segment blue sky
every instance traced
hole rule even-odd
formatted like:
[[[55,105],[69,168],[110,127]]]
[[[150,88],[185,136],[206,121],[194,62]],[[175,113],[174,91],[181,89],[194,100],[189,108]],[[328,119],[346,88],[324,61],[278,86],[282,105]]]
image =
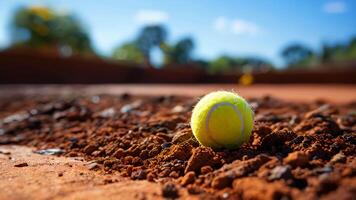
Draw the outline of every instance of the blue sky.
[[[222,54],[227,54],[241,56],[258,56],[268,59],[277,64],[282,64],[279,54],[284,45],[297,41],[317,49],[322,42],[346,41],[352,36],[356,36],[356,1],[352,0],[227,0],[199,0],[193,1],[171,0],[103,0],[99,1],[89,0],[0,0],[0,47],[5,47],[10,43],[9,22],[14,10],[22,5],[43,5],[52,7],[58,10],[72,12],[80,17],[90,32],[94,45],[98,52],[104,55],[109,55],[116,46],[135,37],[140,27],[146,24],[159,23],[165,24],[169,31],[169,40],[173,42],[185,36],[190,36],[195,40],[196,46],[194,53],[197,58],[210,59]]]

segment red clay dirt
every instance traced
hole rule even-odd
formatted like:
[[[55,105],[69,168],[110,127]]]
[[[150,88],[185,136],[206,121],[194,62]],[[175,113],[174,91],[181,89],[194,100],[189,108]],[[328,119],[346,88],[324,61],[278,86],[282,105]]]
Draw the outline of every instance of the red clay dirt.
[[[200,146],[192,135],[189,123],[192,108],[199,98],[194,97],[170,95],[155,95],[151,96],[126,93],[111,95],[91,95],[87,93],[79,95],[32,95],[28,93],[24,96],[14,95],[1,97],[0,106],[0,145],[1,177],[0,190],[5,192],[0,193],[0,199],[106,199],[110,198],[135,199],[169,198],[228,199],[353,199],[356,194],[356,134],[356,98],[344,98],[342,102],[321,100],[317,93],[314,100],[302,102],[282,99],[267,96],[249,97],[248,101],[255,110],[255,123],[252,137],[248,143],[235,150],[215,149]],[[51,153],[59,156],[38,155]]]
[[[0,199],[94,199],[142,199],[143,196],[146,199],[156,199],[160,197],[161,189],[159,185],[144,181],[137,182],[116,175],[107,175],[88,169],[91,163],[85,162],[79,158],[73,158],[50,156],[35,154],[31,148],[22,146],[12,146],[6,145],[0,147],[0,165],[1,169],[0,176]],[[27,163],[28,166],[16,167],[16,165]],[[137,188],[145,188],[142,190],[137,190]],[[111,182],[115,179],[115,183]]]
[[[197,97],[213,91],[220,90],[236,91],[242,96],[252,98],[262,97],[267,95],[287,100],[300,101],[312,101],[321,99],[334,102],[346,102],[356,99],[356,86],[349,84],[289,84],[261,84],[246,86],[235,84],[189,84],[177,84],[179,85],[168,84],[164,85],[160,84],[118,84],[114,85],[106,84],[101,85],[0,85],[0,96],[15,96],[19,94],[26,95],[55,95],[66,96],[74,94],[84,94],[91,95],[106,94],[119,95],[124,93],[128,93],[138,95],[175,95]]]

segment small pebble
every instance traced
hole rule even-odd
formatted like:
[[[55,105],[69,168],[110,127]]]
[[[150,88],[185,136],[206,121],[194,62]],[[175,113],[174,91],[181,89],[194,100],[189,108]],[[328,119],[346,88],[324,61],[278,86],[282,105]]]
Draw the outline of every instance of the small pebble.
[[[199,194],[203,192],[202,189],[199,188],[192,185],[188,185],[187,188],[188,193],[192,195],[194,195]]]
[[[226,192],[224,192],[222,196],[223,199],[227,199],[229,196],[230,195]]]
[[[121,113],[127,113],[134,110],[135,109],[136,109],[142,105],[142,101],[140,100],[138,100],[134,102],[133,103],[124,105],[120,110]]]
[[[292,167],[296,167],[300,166],[301,167],[305,167],[309,162],[309,158],[308,154],[307,154],[303,152],[297,151],[289,154],[288,155],[284,160],[285,163],[292,166]]]
[[[136,179],[138,180],[142,180],[146,179],[147,175],[147,174],[146,170],[140,170],[132,172],[131,177],[132,179],[136,180]]]
[[[185,186],[194,182],[195,178],[195,172],[191,171],[187,173],[186,173],[182,179],[181,182],[182,185]]]
[[[25,162],[17,164],[15,164],[14,167],[26,167],[29,165]]]
[[[174,135],[172,139],[172,143],[177,144],[184,142],[188,140],[193,137],[192,132],[190,131],[180,131],[178,132]]]
[[[175,184],[169,182],[165,184],[164,185],[162,189],[162,196],[168,198],[177,198],[179,197],[178,190]]]
[[[101,99],[100,100],[100,96],[95,95],[94,97],[93,95],[91,99],[92,103],[96,103],[95,104],[99,103]]]
[[[205,174],[209,173],[213,171],[213,168],[211,166],[207,165],[208,166],[203,166],[201,169],[201,174]]]
[[[147,177],[146,177],[149,182],[153,182],[154,180],[154,175],[151,173],[147,174]]]
[[[179,176],[179,175],[176,171],[172,171],[169,175],[169,177],[176,178],[180,177]]]
[[[333,170],[334,169],[330,166],[328,165],[322,168],[318,168],[314,170],[316,173],[320,174],[331,173]]]
[[[172,110],[171,109],[172,113],[180,113],[184,112],[185,108],[183,106],[179,105],[175,106]]]
[[[169,142],[165,142],[161,145],[162,149],[164,149],[168,148],[173,144]]]
[[[100,112],[100,117],[105,118],[111,118],[115,116],[116,112],[116,110],[112,107],[110,108],[108,108]]]
[[[291,179],[293,176],[291,172],[291,170],[289,166],[277,166],[271,170],[270,175],[267,179],[273,181],[271,180],[286,179]]]
[[[1,151],[0,150],[0,154],[9,155],[11,154],[11,152]]]
[[[56,148],[52,148],[50,149],[46,149],[34,151],[34,153],[40,154],[43,155],[57,155],[65,153],[65,151],[61,149]]]
[[[346,157],[343,153],[339,153],[335,155],[334,155],[330,161],[330,163],[345,163],[346,161]]]
[[[96,163],[90,163],[88,166],[89,171],[90,170],[94,170],[99,168],[99,165]]]

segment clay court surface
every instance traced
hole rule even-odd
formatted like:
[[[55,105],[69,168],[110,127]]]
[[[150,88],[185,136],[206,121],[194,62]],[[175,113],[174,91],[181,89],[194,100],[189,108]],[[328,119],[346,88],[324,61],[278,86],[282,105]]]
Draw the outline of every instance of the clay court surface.
[[[34,147],[6,144],[8,145],[0,145],[0,199],[122,199],[162,199],[161,185],[145,180],[133,180],[115,173],[106,174],[102,171],[90,170],[91,162],[80,157],[72,157],[41,155],[33,153]],[[68,85],[64,86],[54,85],[2,85],[0,89],[0,99],[12,99],[17,102],[20,96],[73,96],[106,94],[115,95],[121,95],[127,93],[134,95],[154,96],[167,95],[197,97],[216,90],[232,90],[247,98],[258,98],[269,95],[275,98],[296,102],[307,102],[323,101],[332,102],[336,104],[342,104],[356,101],[356,85],[258,85],[248,86],[226,85],[93,85],[89,86],[77,85]],[[192,199],[200,196],[188,195],[187,190],[181,190],[179,196],[183,199],[187,198]],[[26,166],[21,165],[26,162]],[[15,103],[21,104],[21,101]]]
[[[267,95],[288,100],[307,101],[317,100],[321,99],[336,102],[346,102],[356,99],[356,85],[325,84],[321,85],[315,84],[308,84],[302,85],[298,84],[264,85],[243,86],[228,84],[216,84],[194,85],[147,85],[143,84],[139,85],[127,85],[124,84],[120,85],[64,85],[6,85],[0,86],[0,96],[23,95],[67,95],[76,94],[74,95],[87,94],[91,95],[100,94],[118,94],[127,93],[145,95],[172,95],[195,96],[200,96],[212,91],[221,90],[232,90],[245,97],[259,97]]]

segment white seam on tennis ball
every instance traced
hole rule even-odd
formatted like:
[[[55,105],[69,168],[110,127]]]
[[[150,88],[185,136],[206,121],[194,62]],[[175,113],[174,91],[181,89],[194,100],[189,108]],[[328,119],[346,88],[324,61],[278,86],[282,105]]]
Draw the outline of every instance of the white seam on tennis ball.
[[[225,146],[218,142],[211,136],[209,128],[209,123],[211,115],[218,107],[223,106],[228,106],[233,108],[235,112],[239,117],[241,124],[241,130],[242,138],[244,138],[244,118],[242,117],[242,113],[238,110],[236,106],[228,102],[218,102],[220,103],[216,103],[209,111],[207,116],[205,120],[206,129],[208,137],[215,143],[221,146]]]

